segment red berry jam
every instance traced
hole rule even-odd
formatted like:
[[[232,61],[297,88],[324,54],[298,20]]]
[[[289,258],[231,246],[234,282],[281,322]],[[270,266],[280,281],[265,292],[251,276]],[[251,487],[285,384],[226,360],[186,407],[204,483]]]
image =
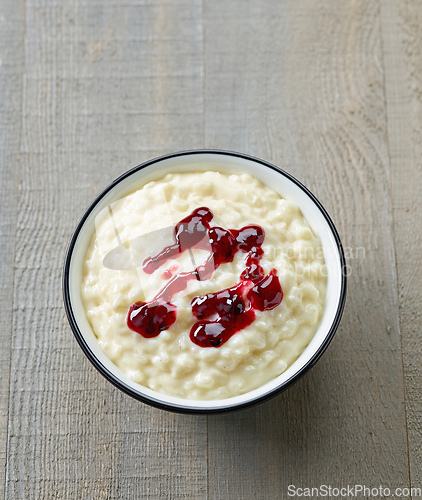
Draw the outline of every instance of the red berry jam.
[[[163,280],[167,280],[173,277],[174,274],[178,267],[177,265],[172,265],[166,270],[162,272],[161,276]]]
[[[283,293],[276,271],[273,269],[268,276],[265,277],[260,281],[248,292],[247,296],[252,307],[261,311],[264,311],[273,309],[280,304],[283,297]]]
[[[140,333],[146,338],[150,338],[158,336],[160,332],[169,328],[176,321],[176,307],[170,303],[162,302],[152,302],[148,303],[138,302],[130,306],[127,318],[127,323],[130,329]]]
[[[192,328],[190,334],[191,341],[201,347],[218,347],[223,344],[233,335],[250,325],[255,319],[255,310],[264,311],[272,309],[279,305],[284,295],[275,269],[267,276],[259,263],[263,255],[262,245],[265,237],[264,229],[256,225],[245,226],[239,230],[229,230],[219,227],[209,227],[213,216],[212,211],[204,206],[195,210],[188,216],[175,225],[173,232],[174,244],[163,249],[158,255],[147,258],[143,264],[143,270],[150,275],[170,259],[192,248],[211,250],[210,254],[204,263],[191,272],[183,272],[173,276],[174,266],[162,273],[163,279],[170,279],[151,302],[138,302],[130,306],[127,317],[127,324],[129,328],[147,338],[155,337],[162,331],[167,329],[175,322],[177,309],[170,301],[176,293],[186,289],[188,282],[194,279],[201,281],[208,280],[221,263],[232,262],[236,253],[240,251],[247,254],[245,261],[245,269],[240,276],[241,281],[234,286],[214,293],[196,297],[191,302],[193,315],[199,320]]]

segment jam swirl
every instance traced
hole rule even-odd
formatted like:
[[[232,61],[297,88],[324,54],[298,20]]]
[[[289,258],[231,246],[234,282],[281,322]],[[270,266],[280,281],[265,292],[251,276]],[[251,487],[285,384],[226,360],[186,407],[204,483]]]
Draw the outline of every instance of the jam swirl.
[[[205,281],[211,277],[213,272],[223,263],[232,262],[238,250],[246,254],[245,269],[241,274],[239,283],[232,287],[224,289],[218,292],[196,297],[191,301],[192,313],[199,321],[194,324],[190,332],[190,340],[201,347],[218,347],[225,343],[231,336],[250,325],[256,317],[255,310],[264,311],[273,309],[282,302],[283,293],[275,268],[266,276],[259,263],[264,253],[262,247],[265,236],[265,230],[257,225],[248,225],[238,230],[232,229],[228,230],[217,226],[209,227],[214,215],[208,207],[200,207],[176,224],[173,231],[174,244],[166,247],[158,254],[147,258],[143,263],[143,270],[150,275],[167,261],[193,248],[211,250],[210,254],[203,264],[192,271],[179,273],[172,276],[168,282],[150,302],[138,302],[131,305],[127,315],[127,324],[129,328],[147,338],[157,337],[161,331],[168,329],[176,321],[177,307],[170,301],[177,292],[183,291],[191,280]]]

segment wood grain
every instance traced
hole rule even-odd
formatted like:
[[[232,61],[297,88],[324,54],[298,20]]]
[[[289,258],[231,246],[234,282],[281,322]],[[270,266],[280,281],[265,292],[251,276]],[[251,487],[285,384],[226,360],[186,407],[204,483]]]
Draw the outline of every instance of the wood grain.
[[[422,85],[422,4],[417,0],[234,0],[192,1],[110,0],[3,0],[0,6],[0,230],[0,492],[8,499],[264,499],[287,498],[287,486],[352,485],[422,487],[422,385],[420,323],[421,297],[420,234]],[[317,195],[335,221],[346,249],[350,271],[347,304],[341,326],[326,354],[305,377],[280,397],[258,407],[230,415],[195,417],[168,414],[133,401],[108,384],[90,365],[73,339],[62,305],[61,272],[66,245],[82,211],[113,178],[137,163],[167,152],[202,147],[239,150],[271,161],[298,177]]]
[[[241,150],[274,162],[306,183],[326,207],[337,225],[349,255],[350,273],[346,311],[336,338],[320,362],[295,386],[272,402],[239,414],[209,418],[209,498],[286,498],[288,485],[299,487],[354,484],[409,485],[409,477],[401,348],[397,312],[398,308],[389,166],[380,9],[377,1],[325,2],[307,0],[302,2],[218,1],[207,3],[205,12],[206,82],[206,146]],[[364,255],[356,256],[356,248],[364,248]]]
[[[19,151],[21,135],[22,77],[24,62],[22,46],[23,42],[25,21],[23,5],[21,1],[10,0],[2,2],[0,6],[0,93],[1,97],[0,102],[0,242],[0,368],[0,498],[3,494],[5,489],[9,408],[9,396],[11,341],[12,335],[14,267],[17,207],[17,183],[20,162]]]
[[[422,134],[421,130],[422,116],[422,55],[420,47],[422,46],[422,14],[420,2],[407,0],[403,1],[388,0],[382,4],[383,38],[386,73],[386,92],[388,115],[388,135],[391,163],[390,181],[393,199],[394,221],[394,230],[399,290],[400,322],[403,350],[406,396],[407,424],[409,443],[411,483],[415,487],[422,487],[422,450],[420,444],[422,440],[422,370],[421,366],[422,346],[421,332],[422,291],[421,287],[422,271],[420,252],[422,241],[421,229],[422,169]]]
[[[17,220],[12,358],[11,363],[9,438],[6,499],[101,499],[179,498],[200,499],[206,498],[206,418],[185,417],[152,409],[125,396],[103,379],[85,358],[74,339],[64,315],[61,288],[61,276],[64,253],[72,231],[83,210],[100,190],[123,171],[147,159],[169,151],[197,146],[203,140],[202,19],[201,2],[82,1],[26,0],[25,68],[23,94],[21,160]]]

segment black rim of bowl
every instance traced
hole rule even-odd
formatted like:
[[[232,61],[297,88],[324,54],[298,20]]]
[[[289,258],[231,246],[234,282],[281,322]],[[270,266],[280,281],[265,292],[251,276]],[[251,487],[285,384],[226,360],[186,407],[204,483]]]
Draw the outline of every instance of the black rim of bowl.
[[[138,400],[157,408],[179,413],[192,414],[209,414],[224,413],[247,408],[257,405],[274,397],[287,389],[308,371],[318,360],[327,348],[337,330],[344,308],[346,296],[346,264],[342,245],[336,229],[331,219],[319,201],[304,185],[291,175],[278,167],[261,159],[241,153],[221,150],[190,150],[170,154],[149,160],[129,170],[116,179],[99,194],[86,210],[73,233],[66,253],[63,276],[63,292],[65,308],[69,323],[78,343],[87,357],[97,370],[109,381],[125,393]],[[279,386],[267,393],[254,399],[233,406],[212,408],[190,407],[168,403],[137,392],[108,370],[93,353],[80,330],[71,305],[69,285],[70,266],[74,248],[80,232],[87,218],[103,197],[112,189],[123,180],[142,169],[167,159],[183,156],[197,155],[208,154],[237,157],[258,163],[278,172],[295,184],[308,195],[321,212],[329,226],[336,243],[340,257],[341,271],[341,286],[337,310],[330,328],[320,346],[308,362],[291,377]]]

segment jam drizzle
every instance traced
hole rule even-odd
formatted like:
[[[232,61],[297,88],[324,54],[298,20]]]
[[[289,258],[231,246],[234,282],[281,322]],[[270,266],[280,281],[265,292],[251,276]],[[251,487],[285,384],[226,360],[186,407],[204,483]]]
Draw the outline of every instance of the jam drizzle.
[[[171,277],[172,273],[162,274],[171,278],[168,282],[150,302],[138,302],[130,306],[127,317],[127,324],[129,328],[147,338],[157,337],[160,332],[169,328],[176,320],[177,307],[171,302],[173,295],[185,289],[191,280],[205,281],[210,278],[213,272],[223,263],[232,262],[236,253],[240,251],[247,254],[245,261],[245,268],[240,277],[240,282],[234,286],[215,293],[195,297],[191,303],[193,315],[200,321],[194,324],[190,332],[190,340],[201,347],[218,347],[227,341],[234,334],[250,325],[256,317],[255,310],[266,311],[278,306],[284,296],[275,268],[266,276],[259,262],[263,255],[262,244],[265,237],[264,229],[257,225],[249,225],[237,230],[209,226],[214,215],[209,208],[202,207],[195,210],[188,216],[176,224],[173,233],[175,244],[166,247],[156,256],[148,257],[143,263],[143,270],[150,275],[170,259],[192,248],[211,250],[210,254],[204,263],[192,271],[179,273]]]

